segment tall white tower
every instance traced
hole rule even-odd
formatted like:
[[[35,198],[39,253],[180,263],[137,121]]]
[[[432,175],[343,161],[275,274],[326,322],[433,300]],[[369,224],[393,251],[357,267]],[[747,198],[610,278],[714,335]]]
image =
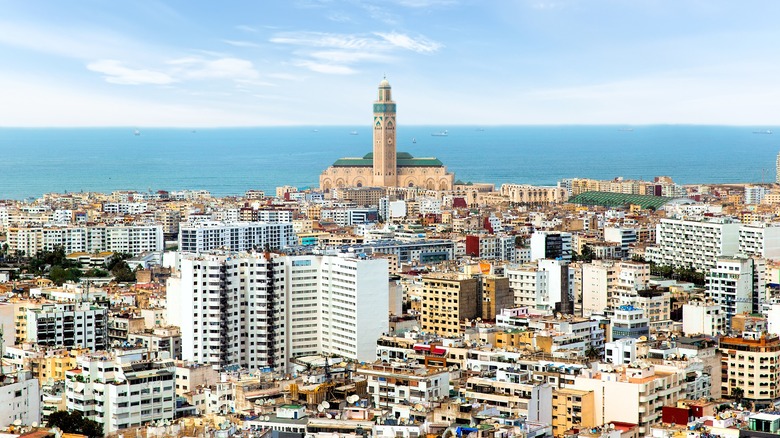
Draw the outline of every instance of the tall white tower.
[[[373,111],[374,115],[373,124],[373,185],[380,187],[397,187],[396,144],[396,105],[391,96],[391,88],[388,80],[384,79],[380,83],[378,89],[378,98],[373,105]]]

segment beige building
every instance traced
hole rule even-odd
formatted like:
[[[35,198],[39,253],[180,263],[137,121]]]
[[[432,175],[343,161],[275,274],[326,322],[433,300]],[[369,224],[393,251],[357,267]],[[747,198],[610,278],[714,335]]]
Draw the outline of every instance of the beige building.
[[[500,189],[501,195],[507,197],[512,204],[523,204],[546,205],[558,204],[564,202],[568,199],[568,193],[566,189],[561,187],[552,187],[536,186],[521,184],[503,184]]]
[[[722,337],[719,344],[722,355],[722,364],[721,389],[724,396],[735,397],[734,389],[741,389],[743,398],[756,404],[765,407],[780,397],[780,392],[777,385],[780,375],[779,365],[780,361],[780,340],[777,336],[757,335],[747,332],[740,338]]]
[[[514,297],[513,291],[509,288],[509,279],[506,277],[500,277],[493,275],[481,276],[481,289],[482,293],[481,316],[482,320],[490,321],[495,320],[496,316],[501,310],[513,307]]]
[[[478,279],[467,275],[452,273],[442,273],[423,276],[422,306],[421,313],[421,327],[423,332],[434,333],[444,336],[450,336],[457,335],[460,330],[460,322],[466,319],[473,319],[479,316],[478,287]]]
[[[587,391],[568,388],[554,388],[553,393],[552,420],[553,436],[564,436],[565,432],[573,428],[591,428],[598,425],[595,421],[595,408],[594,391]]]
[[[439,160],[433,157],[417,158],[405,152],[397,152],[396,121],[396,103],[392,100],[390,83],[385,78],[380,84],[378,90],[378,98],[373,105],[373,151],[362,157],[349,157],[339,159],[320,175],[320,189],[327,192],[335,188],[350,187],[419,187],[431,190],[452,190],[454,183],[454,177]]]

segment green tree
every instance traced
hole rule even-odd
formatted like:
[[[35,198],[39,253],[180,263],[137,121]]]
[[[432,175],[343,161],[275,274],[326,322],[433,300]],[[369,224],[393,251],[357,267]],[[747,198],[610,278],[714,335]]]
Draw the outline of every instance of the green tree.
[[[111,273],[118,282],[134,282],[136,277],[134,273],[129,266],[124,260],[120,260],[119,262],[115,264],[113,268],[111,269]]]
[[[85,419],[79,411],[70,412],[64,411],[58,411],[50,414],[46,427],[56,427],[66,433],[82,434],[92,438],[103,437],[103,429],[101,425],[93,420]]]

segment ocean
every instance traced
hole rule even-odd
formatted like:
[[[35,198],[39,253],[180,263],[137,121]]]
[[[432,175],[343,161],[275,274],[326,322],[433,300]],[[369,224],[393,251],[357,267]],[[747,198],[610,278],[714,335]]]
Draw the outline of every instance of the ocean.
[[[276,186],[318,187],[319,174],[339,157],[360,156],[371,151],[371,126],[305,127],[282,127],[194,129],[140,128],[140,135],[134,135],[134,128],[0,128],[0,199],[28,199],[50,192],[206,189],[216,196],[239,195],[250,189],[257,189],[272,193]],[[418,157],[437,156],[461,181],[553,185],[560,179],[573,177],[609,179],[621,176],[627,179],[649,179],[664,174],[681,184],[706,183],[775,182],[775,159],[780,147],[780,131],[775,127],[660,125],[627,128],[618,126],[403,126],[398,128],[398,149]],[[447,137],[430,135],[447,129]],[[775,134],[754,132],[770,130]]]

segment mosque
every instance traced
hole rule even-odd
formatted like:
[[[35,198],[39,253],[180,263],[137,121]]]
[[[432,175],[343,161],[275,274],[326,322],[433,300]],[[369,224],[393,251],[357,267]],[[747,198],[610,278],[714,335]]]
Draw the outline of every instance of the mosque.
[[[441,161],[434,157],[416,158],[405,152],[396,152],[396,105],[391,96],[391,86],[384,78],[378,86],[378,98],[373,105],[373,151],[362,157],[352,157],[340,158],[320,175],[320,190],[327,191],[334,188],[347,187],[418,187],[433,190],[453,190],[454,174],[449,173]]]

